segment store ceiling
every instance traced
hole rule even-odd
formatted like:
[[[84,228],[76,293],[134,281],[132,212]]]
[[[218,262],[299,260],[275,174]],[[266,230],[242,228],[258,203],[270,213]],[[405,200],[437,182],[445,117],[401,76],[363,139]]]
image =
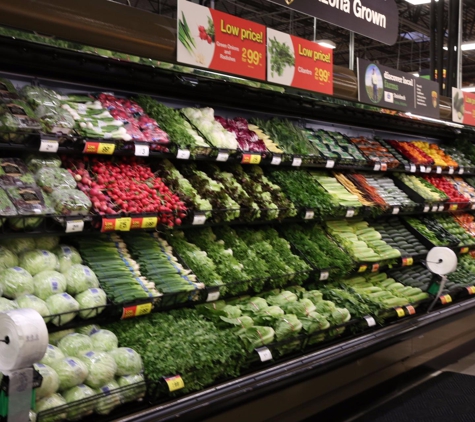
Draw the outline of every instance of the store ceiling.
[[[356,34],[355,39],[355,56],[365,58],[372,61],[377,61],[381,64],[407,72],[428,72],[430,64],[429,48],[430,6],[426,5],[415,6],[403,0],[396,0],[399,10],[399,40],[394,46],[388,46]],[[219,10],[247,19],[262,23],[268,27],[308,39],[314,40],[314,19],[305,15],[274,4],[266,0],[215,0],[215,7]],[[349,67],[349,31],[319,20],[316,21],[316,39],[332,39],[337,45],[334,54],[334,64]],[[176,17],[176,0],[117,0],[115,1],[171,17]],[[463,41],[475,41],[475,0],[463,0]],[[475,50],[463,52],[463,85],[475,84]],[[445,1],[446,15],[449,2]]]

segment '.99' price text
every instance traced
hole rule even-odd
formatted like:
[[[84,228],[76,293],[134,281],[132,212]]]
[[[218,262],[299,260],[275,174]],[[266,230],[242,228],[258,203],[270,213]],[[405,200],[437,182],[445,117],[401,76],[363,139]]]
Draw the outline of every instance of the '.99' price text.
[[[242,61],[251,65],[258,66],[262,66],[262,54],[257,51],[245,48],[242,48]]]
[[[328,82],[330,77],[330,72],[327,70],[316,67],[315,68],[314,76],[317,81],[326,82]]]

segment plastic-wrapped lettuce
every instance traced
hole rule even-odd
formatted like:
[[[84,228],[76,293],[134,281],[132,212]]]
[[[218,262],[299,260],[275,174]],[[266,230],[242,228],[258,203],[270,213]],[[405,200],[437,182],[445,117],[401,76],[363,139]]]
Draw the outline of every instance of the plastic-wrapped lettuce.
[[[26,131],[39,130],[41,129],[41,125],[30,108],[27,103],[21,100],[11,99],[0,104],[0,132],[8,133],[20,131]]]
[[[45,237],[40,237],[35,239],[36,249],[41,249],[45,250],[52,251],[56,248],[59,243],[59,237],[55,236],[43,236]]]
[[[17,211],[5,190],[4,190],[0,188],[0,215],[5,216],[15,216],[18,214]]]
[[[114,380],[104,385],[95,391],[99,396],[95,408],[96,413],[102,415],[106,415],[110,413],[113,409],[121,404],[121,395],[119,390],[119,384]]]
[[[79,302],[80,308],[85,310],[80,311],[79,314],[81,318],[86,319],[92,318],[98,315],[103,312],[107,303],[107,299],[106,294],[102,289],[96,288],[91,288],[77,295],[76,295],[75,299]]]
[[[50,313],[49,309],[46,304],[45,301],[31,294],[26,294],[21,296],[17,297],[16,301],[20,309],[30,308],[36,310],[44,319],[47,324],[50,319]]]
[[[34,238],[14,238],[12,239],[0,239],[0,244],[6,247],[11,251],[17,255],[18,255],[24,252],[36,249],[36,244]]]
[[[8,194],[9,198],[16,208],[19,215],[40,215],[51,214],[53,213],[53,209],[39,187],[35,186],[27,186],[23,187],[13,187],[5,188],[6,193]]]
[[[66,292],[67,287],[67,283],[66,279],[64,275],[56,271],[48,271],[43,271],[37,274],[33,277],[34,287],[34,294],[38,297],[44,300],[48,299],[52,295]]]
[[[92,335],[102,329],[101,328],[101,327],[97,325],[93,324],[85,326],[81,327],[80,326],[77,330],[78,333],[83,334],[90,336],[92,336]],[[96,350],[95,347],[94,350]]]
[[[140,399],[144,397],[146,392],[146,387],[145,380],[143,374],[137,374],[133,375],[121,376],[116,380],[121,388],[122,400],[124,403]]]
[[[36,172],[36,182],[45,192],[50,193],[58,189],[74,189],[78,186],[74,178],[66,169],[53,167],[44,167]]]
[[[274,328],[276,336],[276,341],[281,341],[287,338],[297,336],[302,329],[302,322],[298,319],[296,315],[286,314],[274,324]]]
[[[31,172],[36,173],[40,169],[46,167],[50,167],[57,168],[61,167],[61,161],[58,155],[47,153],[43,154],[39,153],[37,154],[32,154],[28,156],[25,160],[26,165]]]
[[[79,310],[79,303],[70,295],[66,293],[62,293],[53,295],[46,299],[46,303],[52,315],[62,314],[52,318],[52,323],[57,326],[63,325],[71,321],[76,315]]]
[[[43,378],[42,382],[40,387],[36,389],[36,399],[38,400],[48,396],[57,392],[59,388],[59,378],[55,370],[49,366],[41,363],[36,363],[38,364],[34,364],[34,368],[40,373]]]
[[[280,306],[288,304],[290,302],[294,302],[298,300],[298,296],[295,294],[289,291],[283,291],[279,294],[274,296],[270,296],[267,298],[267,302],[272,305]]]
[[[66,401],[61,395],[56,393],[42,399],[36,402],[36,411],[37,415],[41,418],[41,421],[50,422],[57,422],[64,421],[67,416],[66,412],[62,412],[57,414],[45,416],[46,417],[41,417],[41,412],[56,408],[57,407],[66,405]]]
[[[34,109],[41,105],[52,107],[61,107],[61,96],[57,93],[51,89],[45,88],[38,86],[29,85],[25,85],[20,91],[20,96],[25,99],[30,106]]]
[[[18,264],[18,259],[17,255],[12,252],[11,251],[11,250],[5,247],[0,245],[0,270],[1,270],[19,265]]]
[[[91,398],[96,395],[95,391],[86,385],[82,384],[71,388],[63,392],[63,395],[68,405],[67,414],[67,419],[70,421],[76,421],[81,419],[93,413],[96,401]]]
[[[105,352],[100,352],[90,351],[85,353],[81,353],[78,357],[84,362],[88,370],[88,376],[84,382],[87,385],[93,388],[99,388],[105,384],[113,380],[117,372],[117,365],[113,356]]]
[[[82,260],[81,256],[77,250],[74,247],[65,245],[60,245],[53,251],[59,259],[60,272],[63,273],[70,269],[71,266],[75,264],[81,264]]]
[[[71,295],[75,295],[84,291],[90,288],[99,288],[99,283],[95,273],[88,267],[80,264],[76,264],[71,266],[71,267],[65,274],[68,283],[67,290]]]
[[[0,284],[3,288],[3,295],[8,298],[15,299],[20,296],[26,294],[33,294],[34,291],[33,278],[29,272],[24,269],[16,266],[11,268],[6,269],[0,272]]]
[[[73,116],[67,111],[61,108],[54,108],[41,105],[35,111],[35,115],[40,121],[43,127],[44,132],[49,133],[56,133],[69,134],[74,127],[75,123]]]
[[[46,350],[46,352],[43,358],[40,362],[40,363],[48,366],[53,366],[54,362],[59,360],[64,359],[65,356],[63,352],[57,347],[51,344],[49,344]]]
[[[92,349],[96,351],[110,352],[118,347],[118,340],[116,335],[111,331],[105,329],[101,329],[90,335],[91,340],[93,345]]]
[[[26,270],[32,274],[33,276],[43,271],[55,271],[59,269],[59,263],[58,259],[55,254],[46,250],[41,250],[37,249],[32,251],[25,252],[20,255],[19,265]]]
[[[89,336],[82,334],[77,333],[73,333],[68,335],[64,337],[58,342],[58,346],[63,353],[67,356],[74,356],[78,357],[84,352],[90,351],[93,346],[92,341]]]
[[[123,347],[112,350],[109,353],[114,359],[117,365],[117,375],[121,376],[124,375],[131,375],[140,373],[142,371],[143,367],[141,356],[134,350],[130,348]]]
[[[17,302],[14,300],[10,300],[6,298],[2,297],[0,297],[0,312],[5,312],[19,308]],[[0,289],[2,289],[1,286]]]
[[[28,169],[24,162],[18,158],[0,158],[0,186],[5,187],[20,187],[29,186],[34,184],[34,178],[32,173]]]
[[[18,97],[18,93],[14,86],[13,85],[10,80],[4,78],[0,78],[0,98],[16,98]]]
[[[58,342],[64,337],[75,332],[73,329],[66,329],[68,330],[64,330],[49,334],[49,343],[52,345],[57,346]]]
[[[86,215],[91,210],[92,204],[89,198],[81,191],[74,189],[63,189],[54,191],[51,195],[51,198],[54,209],[58,214],[65,215]]]
[[[62,391],[76,386],[83,383],[88,375],[88,370],[86,365],[79,359],[75,357],[66,357],[63,359],[59,360],[52,363],[52,367],[58,375],[60,382],[59,390]]]

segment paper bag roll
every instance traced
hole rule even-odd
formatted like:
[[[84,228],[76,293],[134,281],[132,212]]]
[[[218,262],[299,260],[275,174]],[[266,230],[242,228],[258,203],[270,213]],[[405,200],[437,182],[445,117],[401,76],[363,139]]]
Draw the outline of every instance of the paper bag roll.
[[[20,309],[6,312],[0,314],[0,340],[4,340],[0,344],[0,372],[6,372],[22,368],[26,368],[41,360],[45,355],[48,344],[48,333],[46,325],[42,317],[37,311],[30,309]]]

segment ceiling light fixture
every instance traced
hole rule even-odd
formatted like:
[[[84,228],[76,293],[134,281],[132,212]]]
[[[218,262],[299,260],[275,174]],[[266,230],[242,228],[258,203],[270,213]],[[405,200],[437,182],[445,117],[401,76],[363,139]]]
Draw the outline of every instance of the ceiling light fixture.
[[[466,87],[463,87],[461,90],[465,92],[475,92],[475,86],[470,86]]]
[[[420,77],[420,74],[417,72],[413,72],[412,75],[416,77]]]
[[[332,41],[327,39],[322,39],[324,40],[316,40],[315,42],[320,45],[327,48],[334,49],[336,48],[336,46],[335,42]]]
[[[463,51],[474,50],[475,48],[475,41],[472,41],[464,43],[461,46],[461,50]]]
[[[405,0],[409,3],[414,5],[418,5],[427,4],[431,3],[431,0]],[[437,3],[438,0],[436,0]]]

